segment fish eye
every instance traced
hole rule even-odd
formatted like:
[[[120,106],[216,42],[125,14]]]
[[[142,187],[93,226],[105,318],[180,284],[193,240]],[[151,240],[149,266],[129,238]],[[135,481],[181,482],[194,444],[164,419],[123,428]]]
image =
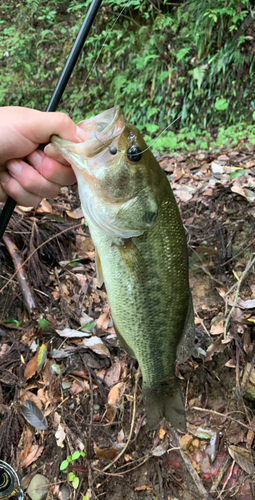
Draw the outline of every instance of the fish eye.
[[[140,161],[142,157],[142,153],[141,149],[137,146],[136,145],[132,145],[128,150],[127,153],[127,157],[128,157],[130,161],[134,162],[138,162]]]

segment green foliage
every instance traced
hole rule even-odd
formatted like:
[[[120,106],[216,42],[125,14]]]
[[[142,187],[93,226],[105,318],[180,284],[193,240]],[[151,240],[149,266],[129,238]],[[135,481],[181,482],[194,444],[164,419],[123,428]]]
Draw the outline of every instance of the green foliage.
[[[125,4],[125,0],[106,0],[100,10],[95,23],[64,94],[60,110],[67,112],[77,121],[118,104],[123,107],[127,119],[139,126],[149,143],[173,120],[181,113],[181,118],[171,129],[181,129],[179,133],[169,132],[160,137],[154,149],[188,147],[193,143],[202,149],[210,148],[212,140],[207,135],[207,128],[237,126],[242,122],[251,123],[255,116],[255,103],[253,95],[254,67],[254,52],[247,37],[243,36],[233,45],[232,38],[249,12],[249,0],[202,0],[198,2],[187,0],[177,5],[161,1],[161,11],[157,10],[149,0],[131,0],[121,16],[117,17]],[[0,87],[0,97],[2,105],[22,105],[45,110],[91,0],[28,0],[18,4],[11,0],[1,6],[0,61],[2,68]],[[217,145],[225,133],[221,132],[216,141]],[[235,142],[236,136],[229,139]]]
[[[66,470],[68,466],[73,464],[73,462],[81,457],[85,457],[85,453],[82,451],[76,450],[73,454],[68,456],[60,465],[60,470],[62,471]],[[79,477],[75,475],[71,470],[69,473],[68,471],[68,479],[69,481],[72,485],[75,491],[78,488],[79,484]]]

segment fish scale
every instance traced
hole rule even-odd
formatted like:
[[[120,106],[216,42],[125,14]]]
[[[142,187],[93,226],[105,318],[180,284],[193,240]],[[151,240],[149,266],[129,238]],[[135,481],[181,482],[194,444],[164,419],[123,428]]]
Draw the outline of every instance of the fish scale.
[[[192,300],[189,287],[187,248],[185,234],[176,201],[169,183],[163,171],[150,151],[145,150],[137,160],[129,160],[128,153],[130,146],[139,147],[140,152],[147,148],[138,130],[125,122],[121,111],[118,107],[106,112],[108,117],[107,132],[102,131],[100,141],[108,141],[102,151],[102,142],[96,143],[89,120],[84,121],[84,129],[90,132],[91,140],[77,146],[57,138],[53,138],[53,142],[72,165],[77,176],[80,197],[84,214],[87,220],[96,251],[96,264],[99,283],[105,282],[106,289],[116,332],[124,347],[130,355],[136,357],[140,365],[143,379],[143,397],[149,426],[154,427],[164,417],[175,427],[185,430],[185,416],[183,402],[178,380],[175,375],[175,364],[177,357],[182,361],[189,357],[194,343],[194,324]],[[109,151],[111,143],[118,148],[118,155],[112,158]],[[93,125],[102,118],[103,113],[93,118]],[[79,154],[74,153],[78,148]]]

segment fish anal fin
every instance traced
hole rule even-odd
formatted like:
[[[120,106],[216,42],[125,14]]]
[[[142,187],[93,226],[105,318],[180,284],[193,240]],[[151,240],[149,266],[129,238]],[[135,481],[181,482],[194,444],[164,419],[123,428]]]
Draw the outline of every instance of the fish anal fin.
[[[95,263],[97,276],[98,286],[101,287],[104,282],[104,278],[102,269],[100,257],[98,252],[96,248],[95,249]]]

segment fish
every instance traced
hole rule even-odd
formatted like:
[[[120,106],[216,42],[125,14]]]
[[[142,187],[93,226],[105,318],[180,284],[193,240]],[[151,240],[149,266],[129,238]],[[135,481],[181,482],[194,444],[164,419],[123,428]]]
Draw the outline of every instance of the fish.
[[[192,299],[189,284],[187,242],[178,207],[168,179],[137,128],[126,121],[120,107],[116,106],[95,116],[80,122],[79,126],[88,133],[88,140],[78,144],[53,136],[51,140],[54,146],[71,165],[77,178],[80,201],[95,247],[95,257],[98,285],[105,284],[116,334],[127,353],[138,361],[143,379],[142,393],[148,425],[154,429],[164,417],[172,426],[181,430],[186,430],[186,417],[180,385],[175,373],[176,360],[184,363],[192,353],[195,333]]]

